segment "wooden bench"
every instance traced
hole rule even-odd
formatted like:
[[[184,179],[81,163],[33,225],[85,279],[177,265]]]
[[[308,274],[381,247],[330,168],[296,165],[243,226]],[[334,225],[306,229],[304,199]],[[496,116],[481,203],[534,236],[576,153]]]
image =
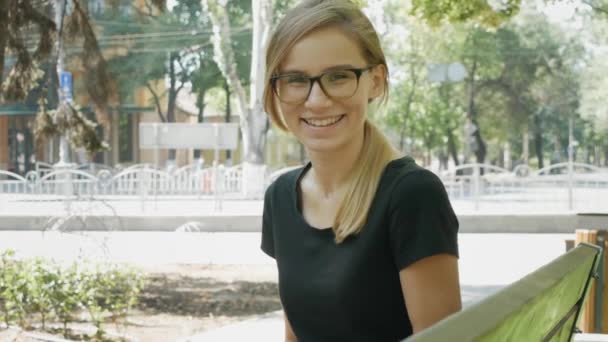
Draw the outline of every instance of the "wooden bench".
[[[590,244],[582,243],[548,264],[514,283],[423,331],[404,340],[408,342],[469,341],[541,341],[562,342],[570,341],[578,330],[576,325],[592,279],[597,276],[597,271],[602,251],[600,247]]]

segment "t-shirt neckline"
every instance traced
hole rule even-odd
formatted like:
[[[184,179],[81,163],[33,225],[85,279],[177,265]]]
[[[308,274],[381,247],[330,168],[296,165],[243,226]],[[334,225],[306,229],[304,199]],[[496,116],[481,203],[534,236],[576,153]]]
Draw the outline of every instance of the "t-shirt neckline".
[[[309,171],[312,166],[311,161],[308,161],[306,165],[302,167],[295,178],[295,182],[292,186],[292,204],[294,209],[296,213],[297,218],[304,224],[307,229],[313,230],[321,234],[328,234],[334,236],[333,227],[319,228],[313,226],[309,224],[306,220],[303,215],[299,204],[301,204],[301,196],[300,183],[303,176]],[[404,156],[392,160],[387,164],[383,173],[390,167],[396,163],[405,160],[409,158],[408,156]]]
[[[321,234],[329,234],[333,235],[333,227],[319,228],[313,226],[308,223],[304,217],[301,208],[301,195],[300,184],[301,180],[305,174],[309,171],[313,164],[309,161],[300,171],[295,179],[295,183],[292,188],[294,196],[293,197],[293,205],[297,214],[298,219],[309,229],[313,230]]]

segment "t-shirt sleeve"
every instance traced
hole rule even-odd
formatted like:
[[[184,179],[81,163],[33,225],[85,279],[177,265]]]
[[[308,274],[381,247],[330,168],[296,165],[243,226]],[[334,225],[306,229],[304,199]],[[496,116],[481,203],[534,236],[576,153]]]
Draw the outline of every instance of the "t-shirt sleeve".
[[[272,223],[273,223],[272,216],[272,192],[273,184],[267,188],[265,193],[264,200],[264,205],[262,223],[262,230],[261,247],[262,251],[271,257],[275,258],[274,237],[274,233]]]
[[[449,201],[444,185],[436,175],[424,168],[405,175],[398,180],[391,197],[390,214],[390,241],[394,261],[400,271],[423,258],[439,254],[450,254],[458,257],[458,245],[457,241],[458,225],[458,220]]]

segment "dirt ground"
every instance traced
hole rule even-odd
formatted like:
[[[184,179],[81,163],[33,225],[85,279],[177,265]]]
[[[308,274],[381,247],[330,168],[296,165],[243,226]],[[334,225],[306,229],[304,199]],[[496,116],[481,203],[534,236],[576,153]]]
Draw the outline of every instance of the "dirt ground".
[[[126,325],[116,325],[108,323],[104,327],[113,338],[108,341],[120,341],[123,335],[122,341],[168,342],[175,341],[205,331],[281,309],[278,293],[276,265],[206,265],[180,264],[149,267],[141,269],[146,273],[146,286],[140,297],[140,302],[130,315]],[[66,341],[62,336],[38,331],[22,331],[15,329],[0,328],[0,341],[23,342],[58,341]],[[81,339],[82,333],[94,331],[92,325],[85,323],[76,323],[71,325],[75,334],[68,341]]]

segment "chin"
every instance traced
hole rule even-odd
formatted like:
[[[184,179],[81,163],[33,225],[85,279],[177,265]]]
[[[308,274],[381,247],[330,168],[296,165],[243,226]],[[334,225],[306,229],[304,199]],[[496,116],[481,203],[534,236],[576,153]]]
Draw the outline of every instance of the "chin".
[[[330,139],[323,141],[324,140],[308,141],[309,142],[304,141],[303,144],[308,152],[319,153],[325,153],[334,152],[341,149],[345,145],[341,142],[336,140]]]

